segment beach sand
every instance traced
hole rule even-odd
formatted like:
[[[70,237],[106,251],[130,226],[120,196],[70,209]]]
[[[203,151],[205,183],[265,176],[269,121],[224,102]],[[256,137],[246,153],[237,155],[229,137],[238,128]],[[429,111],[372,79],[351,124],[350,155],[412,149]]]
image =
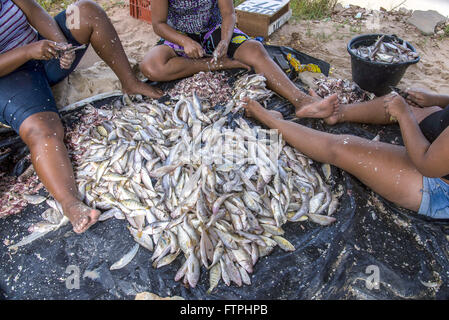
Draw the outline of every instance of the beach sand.
[[[406,23],[407,16],[398,12],[392,13],[351,8],[334,15],[331,20],[319,21],[307,21],[291,20],[266,40],[269,44],[289,46],[297,50],[329,62],[332,68],[331,78],[351,79],[351,60],[346,48],[349,41],[358,34],[379,33],[395,34],[401,38],[408,41],[414,46],[421,56],[421,60],[418,64],[410,66],[398,86],[402,88],[413,87],[420,87],[443,93],[449,93],[449,65],[445,62],[449,61],[449,38],[423,36],[415,27]],[[113,73],[96,55],[94,51],[90,48],[75,72],[70,77],[60,84],[54,87],[55,96],[60,107],[96,94],[120,89],[120,83]],[[159,38],[153,31],[151,24],[132,18],[129,13],[129,7],[125,5],[117,5],[107,10],[109,16],[117,31],[134,70],[138,73],[138,63]],[[306,83],[311,83],[310,79],[319,75],[306,72],[301,75]],[[363,18],[359,20],[353,18],[353,13],[364,12]]]

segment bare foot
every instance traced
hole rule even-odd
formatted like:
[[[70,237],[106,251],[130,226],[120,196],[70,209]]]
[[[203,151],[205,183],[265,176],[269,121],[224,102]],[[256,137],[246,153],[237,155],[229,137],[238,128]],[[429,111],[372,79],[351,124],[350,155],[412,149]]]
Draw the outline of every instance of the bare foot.
[[[296,110],[296,116],[299,118],[327,118],[338,112],[339,104],[337,94],[335,94],[323,99],[316,97],[310,98],[311,102],[310,103],[302,106]]]
[[[324,121],[329,125],[333,125],[339,122],[341,119],[340,105],[338,104],[337,104],[334,109],[334,112],[328,117],[323,118]],[[321,98],[314,90],[310,89],[309,92],[309,93],[312,97]]]
[[[266,120],[270,118],[274,118],[276,119],[283,120],[283,117],[281,113],[277,111],[273,110],[268,110],[263,107],[260,103],[254,100],[250,99],[246,97],[242,99],[244,103],[243,106],[246,111],[246,115],[255,119],[261,122],[262,123],[266,123]]]
[[[338,110],[330,116],[322,119],[324,120],[326,124],[330,125],[334,125],[340,121],[341,117],[341,113]]]
[[[122,89],[124,93],[129,94],[139,94],[152,98],[157,99],[163,96],[164,92],[160,89],[156,88],[138,80],[137,81],[131,84],[125,84],[127,85],[122,84]]]
[[[436,106],[438,105],[438,101],[437,95],[424,89],[420,88],[416,88],[414,89],[407,89],[406,92],[407,92],[409,96],[409,100],[410,100],[414,103],[415,103],[419,106],[425,107]]]
[[[82,233],[88,229],[92,225],[97,222],[98,218],[100,214],[100,211],[90,208],[80,201],[77,201],[70,203],[63,207],[64,214],[68,217],[71,222],[73,226],[73,230],[78,234]]]

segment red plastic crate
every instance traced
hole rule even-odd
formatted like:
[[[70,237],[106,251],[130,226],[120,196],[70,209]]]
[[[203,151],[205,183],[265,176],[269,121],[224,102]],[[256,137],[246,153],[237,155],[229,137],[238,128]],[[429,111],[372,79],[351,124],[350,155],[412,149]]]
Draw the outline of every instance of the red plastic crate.
[[[135,18],[151,23],[152,22],[151,17],[151,13],[150,0],[130,0],[130,15]]]

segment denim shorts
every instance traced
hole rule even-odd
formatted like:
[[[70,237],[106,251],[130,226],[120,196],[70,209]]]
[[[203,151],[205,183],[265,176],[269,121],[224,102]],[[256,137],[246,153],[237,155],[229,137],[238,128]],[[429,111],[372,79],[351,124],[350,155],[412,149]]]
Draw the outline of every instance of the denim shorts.
[[[440,178],[433,178],[423,177],[423,187],[422,192],[423,194],[421,204],[418,213],[434,219],[449,219],[449,185]]]
[[[21,125],[25,119],[34,114],[47,111],[58,113],[55,100],[50,87],[65,79],[76,67],[85,53],[86,49],[76,51],[76,58],[70,69],[61,69],[59,59],[54,59],[46,61],[40,60],[31,60],[7,75],[0,78],[0,122],[10,126],[18,133]],[[80,46],[66,26],[66,15],[64,10],[54,18],[68,41],[74,46]],[[39,35],[39,40],[45,39]]]

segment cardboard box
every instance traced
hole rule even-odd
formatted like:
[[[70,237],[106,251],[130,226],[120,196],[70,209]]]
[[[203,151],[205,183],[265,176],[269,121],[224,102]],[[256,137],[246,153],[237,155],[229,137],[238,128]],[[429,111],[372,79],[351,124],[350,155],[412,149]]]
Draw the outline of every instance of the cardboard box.
[[[254,37],[258,36],[267,37],[279,28],[290,19],[292,12],[290,8],[290,0],[248,0],[236,7],[237,21],[237,27],[247,34]]]

